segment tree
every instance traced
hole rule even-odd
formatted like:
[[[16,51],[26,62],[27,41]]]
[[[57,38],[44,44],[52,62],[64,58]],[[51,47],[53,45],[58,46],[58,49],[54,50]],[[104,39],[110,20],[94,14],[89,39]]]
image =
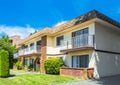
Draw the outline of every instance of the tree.
[[[36,29],[32,34],[31,32],[29,36],[33,35],[33,34],[37,33]]]
[[[9,56],[8,51],[2,50],[0,50],[0,77],[8,77],[10,73],[9,70]]]
[[[2,36],[2,38],[0,38],[0,50],[3,50],[8,51],[9,55],[10,68],[11,67],[12,69],[13,63],[13,54],[17,52],[16,46],[15,45],[11,45],[11,44],[10,40],[8,36]]]

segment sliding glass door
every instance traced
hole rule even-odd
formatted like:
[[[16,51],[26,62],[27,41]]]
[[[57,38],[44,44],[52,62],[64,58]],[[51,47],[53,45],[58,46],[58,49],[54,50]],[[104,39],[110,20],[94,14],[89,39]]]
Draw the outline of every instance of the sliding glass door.
[[[79,30],[72,33],[72,44],[73,48],[75,48],[88,45],[88,28],[84,28],[86,29]]]
[[[72,67],[75,68],[84,68],[88,67],[89,59],[89,55],[75,55],[77,56],[72,56]]]

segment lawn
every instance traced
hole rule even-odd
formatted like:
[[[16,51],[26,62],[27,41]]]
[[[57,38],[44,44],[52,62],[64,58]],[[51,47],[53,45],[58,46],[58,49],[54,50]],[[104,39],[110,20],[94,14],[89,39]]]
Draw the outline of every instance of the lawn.
[[[21,75],[17,75],[13,77],[9,78],[0,78],[0,85],[47,85],[51,84],[62,83],[76,80],[78,79],[64,76],[54,75],[40,74],[23,74]]]

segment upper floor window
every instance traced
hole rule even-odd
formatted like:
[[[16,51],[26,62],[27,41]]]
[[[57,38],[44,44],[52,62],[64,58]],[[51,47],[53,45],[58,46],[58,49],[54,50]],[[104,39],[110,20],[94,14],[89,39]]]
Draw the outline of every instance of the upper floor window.
[[[13,40],[10,40],[10,43],[13,44]]]
[[[39,40],[38,42],[37,40],[37,45],[40,45],[41,47],[41,40]]]
[[[84,28],[86,29],[79,30],[72,33],[72,37],[80,36],[87,35],[88,35],[88,28]]]
[[[63,36],[60,36],[56,38],[56,45],[58,46],[62,45],[64,38]]]
[[[87,28],[73,32],[72,33],[72,45],[75,49],[75,47],[87,46],[88,44],[88,28]]]
[[[25,46],[24,47],[24,48],[26,52],[30,49],[28,49],[28,45],[27,45]]]
[[[37,51],[40,52],[41,50],[41,40],[37,41]]]
[[[30,46],[30,50],[33,50],[34,48],[34,43],[31,43]]]

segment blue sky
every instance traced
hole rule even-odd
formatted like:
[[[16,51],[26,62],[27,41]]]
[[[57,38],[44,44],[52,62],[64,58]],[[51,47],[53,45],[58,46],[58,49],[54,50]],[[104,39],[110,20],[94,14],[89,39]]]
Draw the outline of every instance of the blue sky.
[[[0,36],[5,35],[13,36],[14,35],[19,35],[23,38],[29,35],[30,33],[36,31],[34,30],[39,30],[44,28],[45,27],[53,27],[60,24],[75,18],[91,10],[95,9],[116,20],[119,22],[120,22],[120,4],[119,6],[120,1],[118,0],[104,0],[106,1],[100,0],[62,0],[0,0]]]

